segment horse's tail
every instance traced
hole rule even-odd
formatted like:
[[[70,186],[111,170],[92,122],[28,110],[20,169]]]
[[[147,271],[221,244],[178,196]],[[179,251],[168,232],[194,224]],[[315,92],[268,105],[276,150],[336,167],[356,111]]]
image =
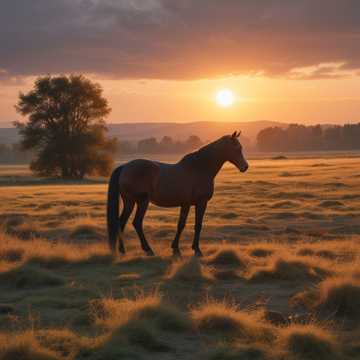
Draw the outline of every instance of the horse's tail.
[[[110,249],[114,254],[116,251],[117,242],[119,231],[119,202],[120,194],[119,181],[119,177],[123,167],[121,166],[113,171],[110,178],[108,186],[107,211],[107,222],[108,238]]]

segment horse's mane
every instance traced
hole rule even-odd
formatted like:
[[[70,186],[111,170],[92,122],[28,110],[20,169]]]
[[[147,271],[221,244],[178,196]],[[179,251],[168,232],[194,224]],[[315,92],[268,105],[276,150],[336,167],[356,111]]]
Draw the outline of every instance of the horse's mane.
[[[193,152],[186,155],[181,159],[179,163],[184,163],[191,166],[192,164],[198,166],[206,166],[210,163],[213,162],[213,158],[215,154],[217,146],[223,138],[214,141],[206,145],[205,145],[196,151]]]

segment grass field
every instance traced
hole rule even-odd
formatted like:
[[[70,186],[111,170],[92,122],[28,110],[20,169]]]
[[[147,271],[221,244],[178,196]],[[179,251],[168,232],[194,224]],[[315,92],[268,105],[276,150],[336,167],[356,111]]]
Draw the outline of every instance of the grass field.
[[[244,174],[227,165],[217,178],[215,194],[206,213],[201,243],[205,257],[199,260],[192,257],[191,243],[194,220],[192,213],[181,241],[183,260],[172,259],[170,246],[176,227],[178,209],[168,209],[151,206],[145,220],[145,232],[157,256],[145,257],[140,250],[139,242],[129,222],[125,238],[127,256],[113,259],[108,252],[105,233],[105,214],[106,184],[101,178],[78,184],[32,178],[24,166],[7,166],[0,169],[0,359],[182,359],[360,359],[360,159],[355,157],[249,161],[251,170]]]

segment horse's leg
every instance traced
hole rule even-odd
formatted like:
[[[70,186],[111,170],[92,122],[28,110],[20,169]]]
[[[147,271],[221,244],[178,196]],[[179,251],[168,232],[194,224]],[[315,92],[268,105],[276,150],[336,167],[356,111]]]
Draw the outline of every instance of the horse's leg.
[[[186,224],[187,218],[189,212],[190,206],[186,205],[181,207],[179,218],[177,226],[177,230],[174,241],[173,241],[171,246],[173,250],[173,255],[176,256],[181,256],[181,253],[179,247],[179,240],[182,232]]]
[[[137,201],[137,208],[133,224],[134,227],[140,240],[142,249],[146,252],[147,255],[152,256],[155,254],[149,245],[145,237],[143,230],[143,219],[147,210],[149,204],[149,200],[148,199],[144,199],[144,200]]]
[[[206,209],[207,203],[208,202],[204,201],[197,204],[196,203],[195,210],[195,229],[194,238],[192,246],[192,248],[194,251],[196,256],[201,257],[202,253],[199,246],[199,242],[202,225],[204,214]]]
[[[125,254],[125,249],[123,241],[123,236],[122,236],[129,218],[133,210],[135,202],[126,198],[123,198],[123,209],[121,215],[119,219],[119,226],[120,230],[119,239],[119,252]]]

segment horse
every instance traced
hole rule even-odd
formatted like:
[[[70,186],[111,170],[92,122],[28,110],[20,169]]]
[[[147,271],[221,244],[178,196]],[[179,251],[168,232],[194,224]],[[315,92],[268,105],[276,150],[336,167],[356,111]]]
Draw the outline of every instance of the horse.
[[[188,214],[191,206],[195,206],[195,226],[192,247],[196,256],[200,257],[202,254],[199,243],[202,224],[208,201],[212,198],[214,191],[214,179],[227,160],[243,173],[247,171],[249,166],[243,155],[242,146],[239,141],[240,132],[235,132],[231,135],[226,135],[215,141],[206,145],[194,152],[186,155],[177,163],[171,164],[142,159],[133,160],[116,168],[112,173],[108,184],[107,217],[108,240],[111,252],[117,254],[117,247],[121,254],[126,254],[122,236],[129,218],[136,204],[136,213],[132,224],[139,238],[142,249],[148,256],[153,256],[154,252],[146,240],[143,229],[143,220],[150,203],[163,207],[180,207],[180,213],[178,221],[176,234],[171,246],[174,256],[181,257],[179,245],[180,236],[186,224]],[[121,196],[123,203],[123,208],[119,217],[119,201]]]

